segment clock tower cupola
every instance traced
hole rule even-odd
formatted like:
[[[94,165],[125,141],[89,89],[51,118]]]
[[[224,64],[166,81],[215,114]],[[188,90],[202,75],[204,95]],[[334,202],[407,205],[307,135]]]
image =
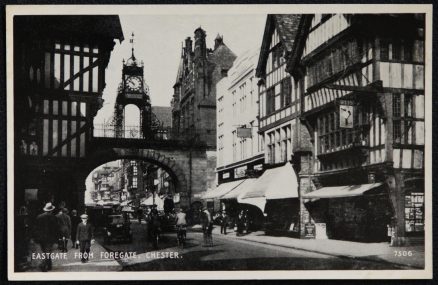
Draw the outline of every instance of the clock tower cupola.
[[[114,115],[116,127],[116,137],[137,138],[148,138],[152,135],[151,128],[151,104],[150,100],[149,89],[145,82],[144,75],[144,66],[143,61],[138,61],[134,53],[134,32],[129,42],[132,44],[131,53],[131,57],[125,61],[123,59],[122,80],[118,89],[118,93],[115,106]],[[136,126],[125,126],[125,106],[130,105],[131,104],[137,106],[140,112],[139,124]]]

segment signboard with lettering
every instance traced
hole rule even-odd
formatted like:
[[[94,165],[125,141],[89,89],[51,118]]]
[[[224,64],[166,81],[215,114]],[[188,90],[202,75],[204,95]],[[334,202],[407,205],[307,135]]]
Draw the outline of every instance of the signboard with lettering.
[[[239,167],[235,169],[234,170],[234,177],[237,178],[245,177],[246,175],[247,166],[241,166],[243,167]]]
[[[126,98],[131,99],[141,99],[143,98],[143,94],[127,93],[126,96]]]

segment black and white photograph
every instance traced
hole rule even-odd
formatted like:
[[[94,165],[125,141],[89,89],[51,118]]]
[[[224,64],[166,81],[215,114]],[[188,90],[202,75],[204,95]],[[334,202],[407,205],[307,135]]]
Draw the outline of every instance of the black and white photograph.
[[[11,5],[6,7],[7,41],[8,263],[9,280],[79,280],[290,279],[355,279],[432,278],[432,66],[432,5],[287,5],[80,5],[72,7],[52,5]]]

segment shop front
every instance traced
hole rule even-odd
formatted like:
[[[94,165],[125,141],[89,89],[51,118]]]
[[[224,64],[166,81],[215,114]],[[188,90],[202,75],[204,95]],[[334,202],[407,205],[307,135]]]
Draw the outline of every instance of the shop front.
[[[311,219],[310,223],[325,225],[326,236],[331,239],[347,240],[367,242],[374,242],[389,241],[390,237],[388,234],[392,223],[393,211],[389,198],[388,191],[383,183],[369,183],[371,184],[349,185],[341,186],[323,187],[315,191],[303,194],[302,197]]]
[[[278,167],[268,169],[251,185],[251,189],[238,196],[237,201],[242,204],[252,205],[258,208],[265,217],[264,227],[267,233],[287,233],[293,235],[295,232],[298,237],[299,227],[299,219],[300,205],[298,191],[298,180],[290,162]]]

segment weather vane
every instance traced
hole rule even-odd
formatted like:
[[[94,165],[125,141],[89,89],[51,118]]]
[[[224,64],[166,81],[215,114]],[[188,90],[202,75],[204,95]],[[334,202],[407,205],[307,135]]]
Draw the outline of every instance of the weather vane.
[[[132,36],[130,40],[130,42],[132,45],[132,58],[136,58],[134,56],[134,32],[132,32],[132,35],[130,36]]]

